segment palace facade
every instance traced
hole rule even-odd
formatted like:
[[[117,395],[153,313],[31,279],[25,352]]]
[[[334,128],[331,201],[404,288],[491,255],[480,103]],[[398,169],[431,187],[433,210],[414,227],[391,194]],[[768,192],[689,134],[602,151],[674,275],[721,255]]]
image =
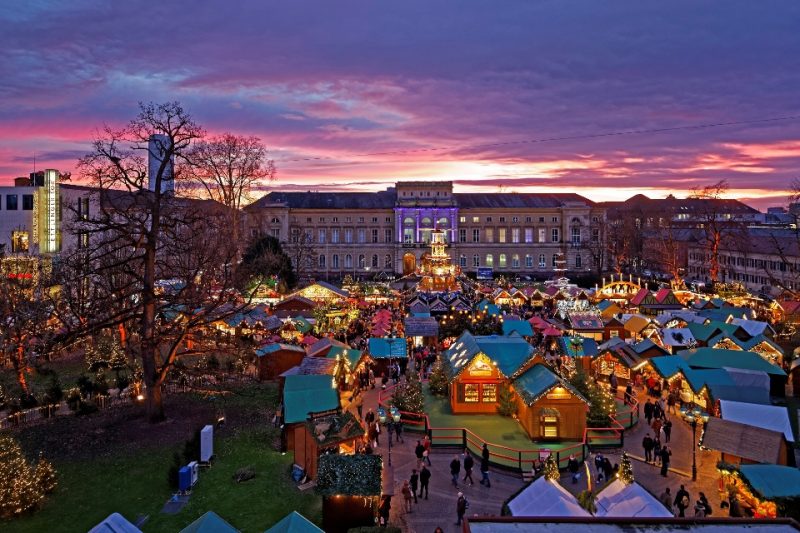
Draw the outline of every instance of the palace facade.
[[[272,236],[284,243],[300,272],[318,277],[337,278],[346,275],[368,277],[380,273],[406,275],[417,271],[424,255],[429,254],[431,237],[434,230],[444,231],[452,261],[464,272],[477,272],[479,268],[512,275],[527,275],[542,278],[552,277],[554,268],[562,268],[565,259],[567,273],[576,274],[599,270],[603,263],[605,210],[586,198],[574,193],[454,193],[452,182],[401,182],[381,192],[271,192],[244,209],[246,226],[250,238],[266,235]]]

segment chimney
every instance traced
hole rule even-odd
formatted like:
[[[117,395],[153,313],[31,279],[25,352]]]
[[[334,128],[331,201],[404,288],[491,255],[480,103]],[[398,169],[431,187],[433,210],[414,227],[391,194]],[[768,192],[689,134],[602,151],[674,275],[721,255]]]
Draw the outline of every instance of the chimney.
[[[154,134],[150,136],[148,144],[148,189],[155,192],[156,180],[160,167],[167,151],[170,141],[168,136],[163,134]],[[174,193],[174,155],[165,167],[161,178],[160,189],[162,193]]]

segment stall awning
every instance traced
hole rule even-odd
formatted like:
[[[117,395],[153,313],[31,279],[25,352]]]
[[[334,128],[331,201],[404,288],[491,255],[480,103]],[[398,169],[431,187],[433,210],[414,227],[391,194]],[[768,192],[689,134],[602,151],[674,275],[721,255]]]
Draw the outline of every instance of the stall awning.
[[[437,337],[439,332],[438,323],[435,318],[428,316],[413,316],[405,318],[404,327],[405,335],[409,337]]]

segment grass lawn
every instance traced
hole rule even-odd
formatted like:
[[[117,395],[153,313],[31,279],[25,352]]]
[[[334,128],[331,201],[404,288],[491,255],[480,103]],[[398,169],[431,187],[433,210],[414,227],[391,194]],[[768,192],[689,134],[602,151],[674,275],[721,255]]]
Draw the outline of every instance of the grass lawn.
[[[10,522],[0,523],[0,529],[6,532],[86,531],[113,512],[119,512],[130,521],[135,521],[139,515],[150,515],[142,530],[177,532],[207,511],[212,510],[243,532],[263,531],[294,509],[317,523],[321,521],[321,499],[311,491],[304,493],[298,492],[289,476],[292,455],[283,456],[271,449],[271,434],[266,431],[251,430],[215,442],[216,461],[211,468],[201,470],[200,479],[187,506],[177,515],[160,514],[160,510],[171,494],[166,478],[173,450],[163,449],[134,456],[71,462],[58,465],[59,485],[55,493],[48,498],[42,509],[32,515]],[[230,478],[236,470],[247,465],[255,467],[256,478],[239,485]]]

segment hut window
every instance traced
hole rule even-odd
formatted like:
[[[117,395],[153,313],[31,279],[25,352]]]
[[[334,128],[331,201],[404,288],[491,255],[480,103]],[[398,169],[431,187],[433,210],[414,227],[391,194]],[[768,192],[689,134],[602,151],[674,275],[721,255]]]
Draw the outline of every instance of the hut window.
[[[472,384],[468,383],[463,385],[463,399],[464,403],[475,403],[479,402],[479,384]]]
[[[482,402],[487,403],[496,403],[497,399],[497,384],[482,384]]]
[[[540,413],[540,432],[542,437],[547,438],[559,438],[559,412],[555,409],[549,408],[547,409],[542,409]]]

